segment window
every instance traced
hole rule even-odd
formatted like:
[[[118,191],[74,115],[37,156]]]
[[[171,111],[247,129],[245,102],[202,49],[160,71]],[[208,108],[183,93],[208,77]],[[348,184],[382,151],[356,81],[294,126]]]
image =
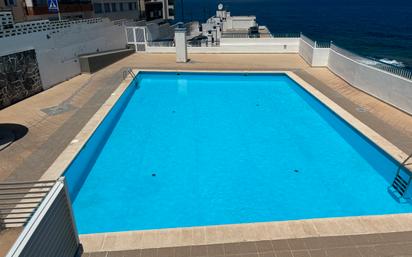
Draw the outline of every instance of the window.
[[[102,13],[102,7],[101,3],[95,3],[93,4],[94,12],[97,14]]]
[[[111,12],[110,8],[110,4],[108,3],[104,3],[104,9],[105,13],[110,13]]]
[[[174,9],[169,9],[169,16],[174,16],[175,14]]]
[[[6,6],[15,6],[16,4],[15,0],[4,0]]]
[[[128,10],[133,10],[133,7],[132,2],[129,2],[128,5]]]
[[[133,4],[133,10],[136,10],[137,8],[137,4],[135,2],[131,4]]]
[[[125,4],[121,2],[120,4],[119,2],[119,11],[122,11],[120,12],[124,11],[124,7],[123,4]]]
[[[111,8],[112,12],[117,12],[117,7],[116,3],[111,3]]]

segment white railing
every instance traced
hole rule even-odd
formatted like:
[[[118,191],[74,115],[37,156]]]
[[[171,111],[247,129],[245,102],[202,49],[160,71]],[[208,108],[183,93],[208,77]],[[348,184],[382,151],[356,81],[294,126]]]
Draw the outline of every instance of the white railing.
[[[157,41],[155,42],[147,42],[147,46],[152,47],[175,47],[175,45],[174,41]]]
[[[393,74],[407,79],[412,80],[412,71],[408,69],[388,64],[376,59],[364,57],[362,56],[345,49],[339,47],[332,43],[331,48],[332,50],[346,57],[365,65],[385,71]]]
[[[37,209],[55,183],[55,181],[31,181],[29,182],[16,182],[0,183],[0,230],[4,228],[25,226],[33,214]]]
[[[265,33],[260,33],[255,35],[251,35],[247,32],[226,32],[222,33],[222,38],[257,38],[261,37],[274,38],[298,38],[300,37],[300,33],[278,33],[274,34],[270,33],[263,32]]]
[[[81,249],[70,200],[66,184],[64,178],[59,178],[54,184],[41,203],[28,221],[26,225],[14,244],[5,257],[31,257],[35,256],[48,257],[72,257],[81,255]]]

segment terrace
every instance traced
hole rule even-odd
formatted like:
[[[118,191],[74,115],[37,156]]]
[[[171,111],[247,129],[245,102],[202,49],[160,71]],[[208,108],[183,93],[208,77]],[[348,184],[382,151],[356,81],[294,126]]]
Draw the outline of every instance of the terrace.
[[[29,133],[3,150],[0,155],[0,180],[4,182],[11,181],[26,181],[56,179],[59,177],[46,177],[45,173],[76,136],[118,87],[123,80],[123,71],[129,67],[140,70],[176,70],[262,71],[291,71],[299,78],[317,90],[399,149],[399,159],[406,158],[401,153],[408,153],[412,147],[412,120],[410,115],[352,86],[325,67],[311,67],[298,53],[278,54],[190,54],[191,63],[176,63],[175,54],[159,53],[136,53],[94,74],[82,74],[43,92],[0,111],[0,123],[11,123],[20,124],[29,128]],[[391,215],[379,216],[375,221],[365,218],[347,219],[347,226],[333,220],[283,223],[275,226],[265,224],[259,227],[239,226],[237,231],[232,230],[194,229],[185,236],[186,230],[179,230],[176,237],[158,230],[151,233],[104,234],[99,236],[81,236],[80,240],[84,247],[85,252],[84,256],[254,256],[382,256],[409,254],[412,249],[412,223],[408,214],[395,217]],[[13,238],[17,235],[16,230],[4,231],[1,236]]]

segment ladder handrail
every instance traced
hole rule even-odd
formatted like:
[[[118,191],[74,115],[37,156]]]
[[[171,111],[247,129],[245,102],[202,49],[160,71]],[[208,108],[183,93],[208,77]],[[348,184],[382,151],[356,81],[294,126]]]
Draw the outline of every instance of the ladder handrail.
[[[133,71],[131,67],[128,67],[127,69],[123,71],[123,79],[124,79],[128,76],[126,75],[131,75],[134,80],[136,76],[136,75]]]
[[[399,173],[402,168],[405,167],[406,167],[408,160],[410,160],[412,157],[412,153],[401,163],[400,164],[398,167],[397,173]]]

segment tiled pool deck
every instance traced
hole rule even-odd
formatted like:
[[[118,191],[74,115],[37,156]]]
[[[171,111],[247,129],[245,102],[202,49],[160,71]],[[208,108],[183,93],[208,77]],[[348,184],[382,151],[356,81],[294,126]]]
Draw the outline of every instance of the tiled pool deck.
[[[40,94],[0,111],[0,123],[17,123],[29,127],[29,133],[23,138],[0,152],[0,162],[5,164],[0,167],[0,180],[38,180],[83,127],[112,94],[122,79],[122,71],[124,67],[132,67],[142,69],[182,70],[212,70],[271,71],[275,70],[292,71],[298,76],[335,103],[346,112],[371,128],[403,152],[412,151],[412,117],[350,86],[325,68],[311,68],[297,55],[191,55],[192,62],[187,64],[175,64],[175,55],[155,54],[140,54],[131,56],[93,75],[81,75]],[[270,223],[186,229],[101,234],[81,237],[87,252],[95,252],[119,250],[179,246],[189,246],[195,253],[208,245],[225,244],[224,248],[231,247],[233,242],[258,242],[262,240],[282,240],[286,242],[291,238],[309,238],[327,242],[329,236],[351,237],[351,235],[360,234],[360,238],[372,233],[376,237],[403,235],[403,237],[410,234],[394,234],[388,232],[412,231],[412,215],[389,215],[373,217],[349,218],[337,223],[334,219],[330,219],[277,223]],[[175,255],[176,249],[166,248],[166,250],[146,250],[138,253],[174,251]],[[385,244],[386,240],[373,242],[374,249]],[[408,247],[408,243],[401,240],[395,244],[400,247]],[[308,256],[305,251],[292,256]],[[358,256],[356,255],[332,255],[327,256]],[[234,253],[227,250],[226,255]],[[241,244],[238,249],[244,249]]]
[[[311,257],[361,257],[412,256],[412,232],[405,232],[403,233],[373,234],[350,236],[325,237],[279,240],[266,240],[235,243],[205,245],[142,249],[126,251],[105,251],[89,253],[84,253],[81,257],[225,257]]]

